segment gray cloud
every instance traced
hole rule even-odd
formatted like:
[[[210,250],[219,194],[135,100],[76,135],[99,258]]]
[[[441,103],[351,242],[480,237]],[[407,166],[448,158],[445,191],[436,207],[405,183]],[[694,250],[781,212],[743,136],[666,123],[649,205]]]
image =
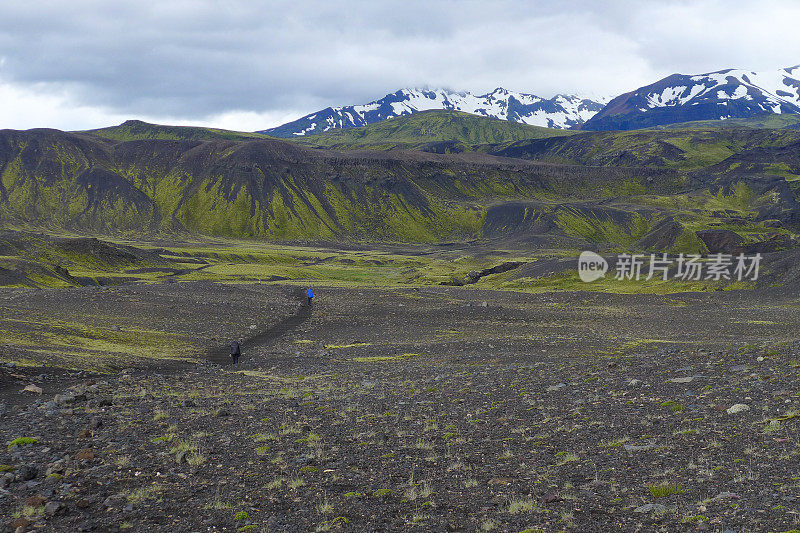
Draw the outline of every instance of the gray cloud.
[[[291,113],[310,112],[324,106],[365,102],[405,86],[439,86],[482,92],[498,86],[548,96],[560,91],[616,95],[674,72],[700,72],[728,67],[775,69],[800,62],[800,36],[791,25],[800,18],[800,8],[793,0],[743,1],[531,1],[515,0],[483,1],[271,1],[266,3],[230,0],[37,2],[8,0],[0,4],[0,82],[18,93],[58,94],[63,106],[83,106],[97,110],[95,117],[141,116],[200,122],[234,112],[259,113],[274,120]],[[6,109],[14,103],[0,103],[0,128]]]

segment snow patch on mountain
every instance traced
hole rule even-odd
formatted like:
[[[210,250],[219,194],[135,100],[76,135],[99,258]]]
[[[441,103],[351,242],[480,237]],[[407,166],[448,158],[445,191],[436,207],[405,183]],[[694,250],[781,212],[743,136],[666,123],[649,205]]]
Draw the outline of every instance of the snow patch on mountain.
[[[305,136],[335,129],[357,127],[396,117],[429,110],[454,110],[532,125],[563,129],[573,128],[582,124],[603,108],[609,98],[591,99],[573,95],[558,95],[548,100],[532,94],[519,93],[498,88],[484,95],[474,95],[468,92],[456,92],[443,89],[403,89],[368,104],[328,108],[275,128],[260,132],[283,137]]]
[[[765,111],[780,109],[781,104],[800,107],[800,65],[772,72],[759,72],[731,69],[687,77],[693,83],[665,87],[659,92],[652,92],[646,95],[650,108],[690,104],[707,96],[723,100],[762,100]]]
[[[784,114],[800,114],[800,65],[774,71],[760,72],[731,69],[696,75],[674,74],[656,82],[615,98],[602,110],[585,123],[582,128],[588,130],[627,130],[700,120],[712,120],[732,118],[747,118],[767,113]]]

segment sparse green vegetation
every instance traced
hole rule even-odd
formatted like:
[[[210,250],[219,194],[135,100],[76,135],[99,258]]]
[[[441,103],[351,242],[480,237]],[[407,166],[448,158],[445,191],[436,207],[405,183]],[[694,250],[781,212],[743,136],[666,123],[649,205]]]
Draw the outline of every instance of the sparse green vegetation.
[[[687,492],[679,483],[670,482],[670,483],[651,484],[647,486],[649,493],[655,498],[661,498],[670,496]]]
[[[33,437],[19,437],[10,441],[7,445],[9,449],[15,446],[24,446],[29,445],[38,444],[38,439]]]

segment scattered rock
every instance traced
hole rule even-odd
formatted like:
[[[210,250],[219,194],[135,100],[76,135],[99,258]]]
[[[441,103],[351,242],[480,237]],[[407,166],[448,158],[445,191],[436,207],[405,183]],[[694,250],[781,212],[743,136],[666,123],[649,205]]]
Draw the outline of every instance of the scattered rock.
[[[107,407],[112,405],[113,403],[112,399],[108,397],[103,397],[99,399],[98,400],[98,406],[101,407]]]
[[[712,499],[715,500],[736,499],[740,496],[736,493],[725,491],[720,493]]]
[[[126,504],[127,500],[125,496],[121,494],[115,494],[106,498],[103,502],[103,506],[107,508],[114,508],[121,509]]]
[[[19,518],[12,521],[10,525],[12,529],[14,529],[15,533],[21,529],[22,529],[23,533],[27,527],[31,525],[32,522],[26,518]]]
[[[548,386],[545,390],[551,392],[553,391],[557,391],[567,386],[566,385],[565,383],[560,383],[556,385]]]
[[[76,397],[72,394],[67,393],[63,394],[56,394],[54,397],[54,401],[57,405],[61,406],[74,404],[76,401]]]
[[[654,512],[661,513],[666,512],[666,507],[661,504],[648,503],[648,504],[643,505],[634,509],[633,513],[647,513]]]
[[[35,479],[38,475],[38,468],[34,466],[30,465],[26,465],[17,469],[15,478],[19,481],[29,481]]]
[[[49,516],[53,516],[57,514],[61,510],[62,506],[60,502],[52,501],[47,503],[44,507],[45,513]]]
[[[94,459],[95,455],[94,451],[89,448],[80,450],[75,456],[75,459],[79,461],[90,460]]]
[[[692,376],[688,376],[686,377],[674,378],[667,380],[670,382],[680,384],[686,384],[691,382],[695,378]]]
[[[562,501],[562,499],[559,495],[558,493],[553,493],[547,495],[542,498],[541,502],[544,504],[552,503]]]
[[[651,443],[644,445],[634,445],[624,444],[623,446],[626,451],[644,451],[656,448],[655,444]]]
[[[215,414],[215,416],[220,417],[227,417],[231,415],[230,411],[226,410],[228,409],[220,408]]]
[[[48,476],[55,474],[63,474],[65,467],[63,460],[58,460],[48,466],[45,473]]]
[[[34,495],[26,498],[25,503],[26,506],[37,508],[43,505],[46,500],[40,495]]]
[[[749,406],[745,404],[735,404],[725,410],[727,414],[736,414],[748,411],[751,410]]]
[[[23,392],[29,392],[41,395],[43,391],[42,392],[42,388],[39,387],[34,384],[28,384],[23,390]]]
[[[101,417],[96,416],[91,418],[90,423],[90,427],[95,430],[98,429],[103,426],[103,421]]]

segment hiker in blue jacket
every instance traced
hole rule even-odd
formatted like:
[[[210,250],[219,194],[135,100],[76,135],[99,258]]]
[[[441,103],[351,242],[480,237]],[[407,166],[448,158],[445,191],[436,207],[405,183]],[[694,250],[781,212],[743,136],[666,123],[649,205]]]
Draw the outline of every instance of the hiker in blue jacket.
[[[313,297],[314,299],[314,294],[311,288],[308,288],[307,292],[308,304],[310,306],[312,305]]]

